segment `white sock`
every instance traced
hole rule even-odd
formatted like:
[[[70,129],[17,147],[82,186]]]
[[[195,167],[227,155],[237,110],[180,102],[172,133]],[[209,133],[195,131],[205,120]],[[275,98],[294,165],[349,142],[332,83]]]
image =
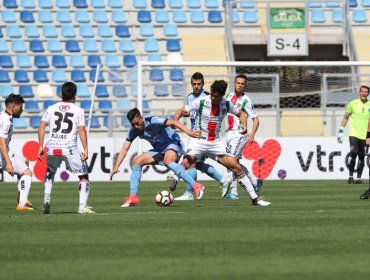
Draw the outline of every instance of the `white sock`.
[[[257,194],[256,194],[252,184],[251,183],[249,179],[245,174],[242,178],[238,178],[238,182],[240,183],[242,187],[244,187],[248,193],[251,199],[254,199],[258,197]]]
[[[18,188],[20,192],[20,196],[19,205],[21,206],[25,206],[27,202],[29,193],[31,187],[32,177],[28,175],[23,175],[20,179],[18,183]]]
[[[49,204],[51,199],[51,195],[53,184],[53,180],[51,179],[46,178],[45,180],[44,187],[44,202],[49,202]]]
[[[234,175],[233,172],[229,171],[228,174],[229,179],[233,182],[231,184],[230,187],[230,192],[231,194],[238,195],[237,188],[237,180],[234,179]]]
[[[87,206],[88,196],[89,198],[90,185],[89,181],[81,181],[79,185],[79,204],[80,208],[82,208]]]

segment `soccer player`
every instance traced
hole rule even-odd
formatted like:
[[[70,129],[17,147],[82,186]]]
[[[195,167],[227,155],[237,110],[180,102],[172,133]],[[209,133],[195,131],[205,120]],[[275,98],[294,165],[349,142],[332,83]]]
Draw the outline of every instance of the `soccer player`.
[[[90,190],[90,186],[87,166],[86,161],[88,157],[88,140],[85,125],[84,110],[75,104],[77,89],[76,85],[71,82],[67,82],[62,85],[62,101],[55,104],[49,107],[43,116],[40,123],[38,132],[39,146],[38,156],[40,160],[44,153],[44,139],[46,126],[50,126],[49,140],[46,145],[47,149],[47,170],[45,175],[43,213],[48,215],[50,212],[51,194],[55,175],[62,162],[65,162],[66,168],[72,173],[76,174],[80,180],[78,185],[79,193],[79,202],[78,213],[83,214],[95,214],[94,210],[88,204],[88,199]],[[82,144],[83,151],[80,153],[77,142],[77,136],[78,134]]]
[[[349,133],[348,131],[350,146],[350,152],[347,164],[348,164],[349,172],[348,184],[354,184],[352,183],[360,184],[362,183],[361,178],[364,166],[364,162],[366,141],[366,136],[370,114],[370,103],[368,99],[369,93],[369,87],[362,85],[359,91],[359,98],[353,100],[348,103],[345,113],[341,122],[341,126],[338,132],[337,139],[338,143],[342,143],[344,136],[344,129],[350,117]],[[358,157],[357,170],[357,177],[355,180],[353,177],[354,170],[356,161],[356,157]]]
[[[0,168],[4,169],[12,176],[17,175],[18,179],[18,204],[15,210],[22,211],[33,211],[32,203],[28,199],[32,181],[32,172],[29,168],[27,163],[24,158],[10,151],[9,146],[13,133],[13,118],[19,118],[23,111],[23,106],[24,100],[20,95],[16,95],[12,93],[5,99],[5,111],[0,112]]]
[[[197,159],[201,159],[205,156],[208,156],[232,171],[240,184],[246,189],[252,201],[253,205],[268,206],[272,203],[263,200],[257,195],[250,181],[236,157],[228,155],[225,146],[220,137],[220,130],[222,122],[227,113],[235,115],[240,119],[243,129],[240,133],[247,134],[247,119],[244,113],[231,103],[224,98],[228,84],[223,80],[216,80],[211,86],[211,94],[201,99],[195,100],[194,102],[179,109],[176,113],[182,116],[186,113],[197,112],[198,116],[198,126],[201,131],[201,134],[198,140],[184,158],[182,164],[185,168],[189,168]]]
[[[222,176],[214,167],[208,164],[204,163],[204,160],[197,160],[187,171],[192,178],[196,181],[197,179],[197,169],[205,173],[212,178],[220,182],[222,190],[222,197],[226,195],[228,189],[229,189],[231,181],[226,177]],[[202,98],[210,94],[203,89],[204,83],[204,79],[203,75],[199,72],[195,72],[191,78],[191,84],[193,92],[188,95],[187,100],[187,105],[188,105],[199,98]],[[190,184],[186,184],[186,192],[182,195],[174,199],[176,200],[192,200],[194,199],[192,187]],[[193,112],[189,114],[184,115],[190,117],[191,126],[190,130],[197,130],[197,112]],[[178,177],[169,175],[167,180],[170,182],[170,190],[174,191],[178,182]],[[189,151],[193,145],[194,141],[198,140],[195,138],[190,138],[187,147],[187,151]],[[179,120],[181,116],[175,114],[174,119]]]
[[[226,95],[226,100],[238,107],[246,116],[252,119],[253,123],[252,130],[247,133],[249,134],[241,134],[240,131],[242,129],[240,120],[234,114],[227,114],[227,123],[226,146],[228,154],[234,156],[240,160],[244,146],[248,143],[252,143],[259,126],[259,120],[252,101],[245,93],[248,80],[246,75],[240,74],[234,78],[234,91]],[[245,166],[241,165],[243,168],[245,173],[248,177],[258,194],[262,185],[262,180],[257,180],[254,176]],[[233,179],[232,183],[230,187],[230,192],[224,197],[227,199],[240,199],[237,190],[237,180]],[[233,172],[229,170],[229,178],[233,178]]]
[[[124,159],[134,140],[138,137],[146,140],[152,145],[153,149],[135,157],[132,162],[132,172],[130,178],[130,195],[121,206],[122,208],[139,204],[138,189],[142,171],[142,167],[146,165],[161,164],[173,171],[176,175],[184,180],[191,185],[198,200],[203,196],[204,186],[196,182],[177,162],[184,153],[183,144],[179,136],[170,126],[173,126],[180,129],[191,137],[199,137],[199,131],[191,131],[184,125],[177,121],[165,119],[152,115],[143,117],[138,109],[134,108],[127,113],[127,117],[132,126],[124,143],[119,153],[115,164],[110,175],[110,180],[112,180],[113,175],[119,172],[119,167]]]

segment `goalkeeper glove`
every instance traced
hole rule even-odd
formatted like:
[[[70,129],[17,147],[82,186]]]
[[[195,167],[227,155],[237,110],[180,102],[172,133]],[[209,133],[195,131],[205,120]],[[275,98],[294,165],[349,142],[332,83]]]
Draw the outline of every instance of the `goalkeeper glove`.
[[[344,127],[340,127],[339,132],[338,130],[337,141],[339,143],[343,143],[344,131]]]

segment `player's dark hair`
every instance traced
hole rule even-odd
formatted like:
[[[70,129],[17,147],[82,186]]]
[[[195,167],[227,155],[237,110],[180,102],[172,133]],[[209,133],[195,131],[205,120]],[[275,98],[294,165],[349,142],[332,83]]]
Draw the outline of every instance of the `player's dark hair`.
[[[204,84],[204,78],[203,74],[199,72],[196,72],[192,75],[191,80],[192,83],[192,80],[201,80],[203,86]]]
[[[226,82],[227,81],[221,80],[215,80],[211,86],[211,93],[213,93],[215,92],[221,95],[222,96],[224,96],[226,92],[228,86]]]
[[[362,85],[361,84],[360,91],[362,87],[363,88],[367,89],[368,93],[370,93],[370,88],[368,86]]]
[[[248,79],[246,75],[244,74],[238,74],[237,76],[236,74],[234,81],[236,81],[236,79],[241,78],[241,79],[245,79],[247,82]]]
[[[72,82],[67,82],[62,85],[62,94],[61,94],[63,102],[64,101],[68,101],[72,100],[75,96],[77,92],[77,85]]]
[[[127,117],[127,118],[130,122],[131,123],[135,117],[140,116],[141,116],[141,114],[139,110],[140,109],[134,108],[132,109],[129,111],[128,110]]]
[[[5,104],[6,106],[11,103],[17,104],[21,104],[25,103],[25,102],[22,96],[11,93],[7,98],[6,97]]]

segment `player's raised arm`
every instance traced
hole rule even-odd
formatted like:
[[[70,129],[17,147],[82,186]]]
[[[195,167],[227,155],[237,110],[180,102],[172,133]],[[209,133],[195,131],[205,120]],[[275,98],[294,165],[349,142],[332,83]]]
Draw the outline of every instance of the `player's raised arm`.
[[[41,160],[41,159],[44,154],[44,141],[46,126],[48,125],[47,122],[43,121],[41,121],[38,130],[38,136],[39,146],[38,155],[38,159]]]
[[[123,145],[117,157],[116,162],[110,174],[110,180],[112,180],[113,176],[117,173],[119,172],[119,168],[122,162],[125,158],[127,153],[131,146],[132,142],[127,140],[126,140]]]
[[[177,128],[181,130],[187,134],[188,136],[196,138],[199,138],[200,134],[200,131],[192,131],[183,124],[181,122],[174,120],[167,120],[166,125],[167,126],[169,126]]]
[[[177,121],[181,119],[181,117],[188,116],[189,114],[185,109],[185,107],[183,107],[179,109],[175,112],[174,116],[174,120]]]

